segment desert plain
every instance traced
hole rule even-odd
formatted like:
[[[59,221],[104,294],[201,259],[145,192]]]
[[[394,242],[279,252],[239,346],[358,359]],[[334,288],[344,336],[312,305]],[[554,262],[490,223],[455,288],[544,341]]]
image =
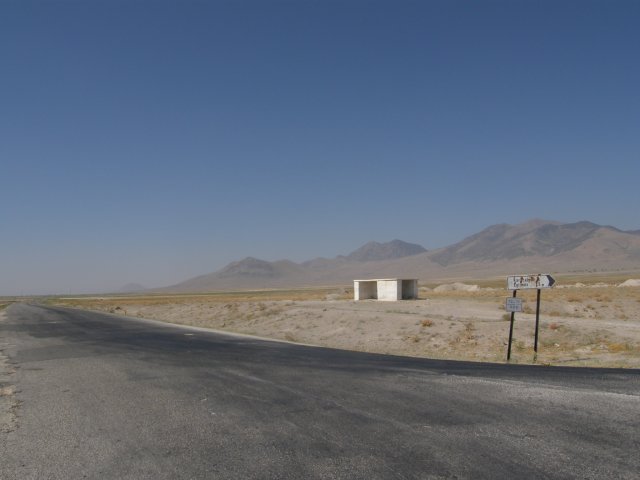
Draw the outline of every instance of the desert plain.
[[[489,362],[506,362],[510,315],[505,310],[505,298],[511,295],[501,279],[421,284],[419,299],[390,302],[372,300],[354,302],[352,288],[347,286],[286,290],[219,292],[206,294],[100,296],[48,299],[49,304],[101,311],[117,315],[135,317],[319,346],[396,355]],[[640,282],[629,276],[600,276],[587,277],[560,277],[555,288],[542,290],[538,351],[534,353],[536,290],[520,290],[517,295],[524,300],[524,312],[515,315],[511,363],[534,363],[549,365],[640,368]]]

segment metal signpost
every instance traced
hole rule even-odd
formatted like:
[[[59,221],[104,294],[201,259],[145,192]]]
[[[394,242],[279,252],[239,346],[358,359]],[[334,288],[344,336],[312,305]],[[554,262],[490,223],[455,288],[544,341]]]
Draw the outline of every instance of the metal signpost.
[[[519,289],[537,289],[536,314],[534,346],[534,361],[537,356],[538,337],[539,327],[539,318],[541,291],[542,288],[551,288],[555,283],[555,279],[547,274],[529,274],[525,275],[513,275],[507,277],[507,289],[513,291],[513,296],[506,299],[505,308],[507,312],[511,312],[511,316],[507,360],[510,361],[514,319],[516,312],[522,312],[522,300],[515,297]]]
[[[514,320],[515,316],[515,312],[522,312],[522,300],[517,298],[516,297],[516,289],[513,292],[513,297],[507,298],[505,304],[505,308],[507,312],[511,312],[510,324],[509,337],[507,357],[507,361],[510,361],[513,330]]]

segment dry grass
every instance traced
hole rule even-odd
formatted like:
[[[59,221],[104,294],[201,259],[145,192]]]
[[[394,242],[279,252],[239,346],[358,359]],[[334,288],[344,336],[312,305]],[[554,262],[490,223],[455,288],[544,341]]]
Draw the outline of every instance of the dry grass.
[[[330,300],[339,300],[352,298],[354,290],[347,288],[326,287],[321,288],[245,291],[218,292],[198,294],[172,294],[164,295],[160,294],[142,295],[116,295],[73,297],[54,297],[47,301],[57,305],[76,306],[85,308],[96,307],[100,310],[105,306],[119,306],[119,304],[136,307],[157,306],[181,304],[204,303],[218,304],[223,303],[278,301],[286,300],[291,301],[325,300],[328,296]]]
[[[607,348],[609,352],[617,353],[618,352],[631,352],[636,351],[639,349],[630,343],[625,343],[627,342],[623,343],[610,343],[606,345]]]
[[[14,394],[15,392],[15,387],[12,385],[8,385],[10,386],[6,386],[0,387],[0,397],[5,396],[10,396]]]
[[[476,338],[474,333],[476,329],[475,324],[472,322],[468,322],[465,324],[464,331],[464,339],[468,341],[473,340]]]

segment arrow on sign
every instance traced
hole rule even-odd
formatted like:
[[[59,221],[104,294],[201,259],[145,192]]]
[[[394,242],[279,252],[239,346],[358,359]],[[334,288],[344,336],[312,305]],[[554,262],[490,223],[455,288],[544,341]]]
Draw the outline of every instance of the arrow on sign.
[[[507,277],[508,288],[509,290],[530,289],[535,289],[550,288],[555,284],[555,280],[551,275],[545,274],[528,274],[524,275],[513,275]]]

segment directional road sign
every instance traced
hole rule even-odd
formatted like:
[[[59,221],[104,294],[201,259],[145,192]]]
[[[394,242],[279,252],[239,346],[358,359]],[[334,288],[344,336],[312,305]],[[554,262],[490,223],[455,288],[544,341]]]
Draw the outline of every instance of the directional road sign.
[[[513,297],[507,297],[506,299],[505,306],[505,310],[508,312],[522,312],[523,310],[523,304],[522,299]]]
[[[556,280],[548,274],[527,274],[525,275],[513,275],[507,277],[508,288],[509,290],[530,289],[536,289],[549,288],[553,286]]]

